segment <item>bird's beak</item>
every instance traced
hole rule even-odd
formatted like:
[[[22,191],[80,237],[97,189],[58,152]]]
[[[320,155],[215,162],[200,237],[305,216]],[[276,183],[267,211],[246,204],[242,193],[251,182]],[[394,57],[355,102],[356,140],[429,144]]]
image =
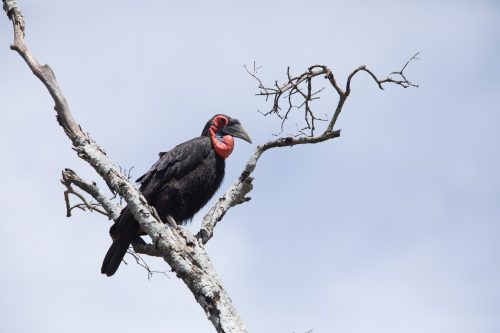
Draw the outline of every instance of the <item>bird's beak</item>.
[[[244,129],[239,122],[230,123],[224,127],[221,131],[222,133],[230,135],[234,137],[239,138],[246,141],[250,143],[252,143],[251,139],[249,135]]]

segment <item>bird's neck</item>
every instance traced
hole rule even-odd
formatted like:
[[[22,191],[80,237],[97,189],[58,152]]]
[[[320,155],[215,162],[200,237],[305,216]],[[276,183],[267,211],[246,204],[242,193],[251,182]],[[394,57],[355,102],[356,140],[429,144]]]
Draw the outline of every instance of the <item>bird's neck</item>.
[[[234,138],[230,135],[222,135],[215,126],[211,126],[209,130],[209,136],[211,140],[213,147],[215,151],[221,158],[226,159],[232,152],[234,148]]]

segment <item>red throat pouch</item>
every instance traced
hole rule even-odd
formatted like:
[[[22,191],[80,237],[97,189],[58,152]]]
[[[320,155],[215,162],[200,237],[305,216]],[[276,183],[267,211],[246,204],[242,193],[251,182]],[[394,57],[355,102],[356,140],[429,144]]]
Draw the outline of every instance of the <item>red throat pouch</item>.
[[[214,149],[218,155],[224,159],[226,159],[232,152],[234,148],[234,139],[233,137],[229,135],[225,135],[221,137],[216,134],[216,130],[212,126],[210,129],[210,136]]]

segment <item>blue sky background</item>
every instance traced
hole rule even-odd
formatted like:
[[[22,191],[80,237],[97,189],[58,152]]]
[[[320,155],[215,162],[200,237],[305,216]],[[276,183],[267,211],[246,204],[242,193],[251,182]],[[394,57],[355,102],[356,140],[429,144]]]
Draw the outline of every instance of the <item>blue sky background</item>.
[[[27,43],[40,62],[52,65],[76,119],[120,166],[133,167],[137,177],[156,160],[157,154],[199,134],[205,122],[215,113],[226,113],[241,120],[256,144],[270,140],[280,123],[256,112],[270,106],[254,95],[257,86],[242,67],[257,62],[267,83],[284,78],[287,65],[297,74],[312,64],[324,64],[333,69],[341,83],[354,67],[365,64],[381,76],[398,69],[418,50],[422,59],[409,67],[406,74],[421,86],[416,90],[389,86],[381,92],[366,75],[359,75],[336,128],[343,129],[341,138],[321,144],[270,151],[263,156],[256,171],[252,201],[229,211],[207,248],[220,275],[250,332],[316,332],[495,333],[500,331],[500,115],[497,101],[500,85],[500,7],[496,1],[254,1],[245,3],[232,1],[19,1],[27,22]],[[55,119],[52,99],[18,55],[8,49],[13,37],[9,21],[0,18],[0,148],[2,152],[1,224],[0,332],[134,332],[141,330],[168,332],[212,332],[213,328],[185,286],[171,274],[169,279],[157,275],[149,282],[143,269],[134,264],[123,265],[115,276],[107,279],[98,272],[109,243],[109,222],[95,214],[77,212],[67,220],[59,171],[68,166],[90,181],[98,178],[76,155]],[[228,165],[223,190],[237,177],[254,147],[239,140]],[[316,107],[319,114],[332,114],[334,92],[327,91]],[[154,268],[166,269],[161,260],[148,259]],[[199,228],[200,213],[189,228]]]

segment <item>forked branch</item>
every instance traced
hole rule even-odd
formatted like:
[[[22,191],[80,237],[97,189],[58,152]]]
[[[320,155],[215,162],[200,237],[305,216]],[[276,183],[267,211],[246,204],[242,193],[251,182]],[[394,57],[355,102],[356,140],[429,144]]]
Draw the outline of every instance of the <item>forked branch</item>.
[[[95,183],[90,184],[81,179],[72,169],[66,169],[62,171],[62,177],[61,182],[67,189],[64,193],[68,213],[67,216],[71,216],[70,212],[69,193],[77,196],[90,211],[95,210],[102,214],[107,216],[111,219],[115,220],[120,214],[121,209],[110,200],[100,189]],[[90,195],[99,203],[98,205],[88,202],[83,196],[73,189],[73,184]]]
[[[83,210],[96,211],[106,216],[110,219],[115,220],[119,217],[121,210],[119,206],[114,204],[95,183],[89,184],[80,177],[71,169],[66,169],[62,171],[62,177],[61,182],[66,188],[64,194],[67,211],[67,217],[71,217],[71,211],[77,207]],[[139,254],[143,254],[156,257],[164,257],[155,245],[146,243],[142,238],[138,237],[132,242],[132,250],[127,251],[134,259],[138,265],[144,268],[147,272],[148,280],[156,273],[166,275],[165,272],[152,270],[144,259]],[[90,195],[98,204],[91,203],[81,194],[74,189],[73,185]],[[83,202],[72,206],[70,203],[69,194],[73,194]],[[122,172],[123,175],[130,179],[130,172]]]
[[[222,219],[229,209],[239,204],[250,200],[246,195],[253,189],[251,173],[255,170],[258,161],[264,152],[272,148],[287,147],[303,144],[313,144],[340,137],[340,130],[333,130],[335,124],[351,91],[351,81],[358,72],[365,71],[374,79],[381,90],[384,84],[391,83],[404,87],[419,87],[408,80],[404,74],[405,69],[411,61],[417,59],[418,53],[409,59],[400,71],[392,73],[383,80],[378,79],[372,71],[363,66],[358,67],[348,75],[345,91],[340,87],[332,71],[326,65],[314,65],[308,68],[307,71],[297,76],[292,76],[288,67],[287,72],[287,78],[284,84],[279,85],[277,80],[272,86],[266,86],[258,75],[259,68],[254,62],[252,70],[245,66],[244,67],[248,74],[258,82],[258,96],[264,96],[266,100],[272,98],[272,108],[263,115],[275,114],[282,119],[281,130],[292,109],[303,109],[306,126],[300,131],[301,135],[304,128],[310,130],[310,134],[306,136],[299,136],[282,137],[257,146],[255,152],[249,159],[243,171],[240,176],[204,217],[202,221],[202,226],[197,236],[205,244],[211,239],[216,225]],[[339,97],[333,116],[323,133],[319,135],[314,135],[315,127],[315,121],[324,119],[316,117],[311,108],[310,103],[314,100],[319,98],[319,94],[324,88],[314,89],[312,81],[319,76],[328,80],[337,93]],[[300,104],[294,104],[293,96],[299,96]],[[399,75],[403,80],[393,78],[392,75]],[[285,99],[285,106],[280,105]]]
[[[231,332],[244,333],[246,329],[221,282],[205,250],[195,237],[182,227],[172,226],[167,228],[157,216],[140,192],[121,174],[119,169],[109,158],[94,140],[87,135],[74,120],[68,105],[52,71],[48,65],[41,66],[27,48],[24,41],[24,20],[18,7],[14,0],[2,0],[4,4],[4,9],[12,22],[14,30],[14,42],[11,48],[19,53],[33,72],[44,84],[53,98],[58,121],[71,141],[78,156],[90,164],[106,182],[112,192],[116,192],[125,199],[131,212],[142,228],[151,238],[155,246],[155,252],[166,260],[173,270],[186,284],[206,313],[208,317],[218,332],[223,333]],[[146,252],[150,247],[137,245],[137,249]]]
[[[369,69],[364,65],[355,69],[348,75],[345,88],[343,90],[338,83],[336,78],[331,69],[324,65],[315,65],[311,66],[304,72],[297,76],[290,75],[290,67],[287,70],[285,83],[280,84],[276,80],[273,85],[265,85],[258,75],[259,68],[254,64],[251,70],[245,66],[246,71],[258,82],[258,96],[264,96],[266,101],[271,97],[273,101],[270,111],[264,113],[265,116],[273,114],[277,116],[282,120],[281,127],[281,131],[293,110],[302,110],[304,119],[304,126],[299,129],[299,134],[306,134],[302,131],[309,130],[308,136],[313,137],[316,129],[316,121],[325,121],[326,119],[316,116],[311,107],[312,102],[320,98],[319,93],[323,91],[324,87],[316,88],[313,87],[313,80],[321,77],[327,80],[337,93],[339,98],[334,113],[324,132],[331,132],[343,108],[345,102],[351,91],[351,83],[356,74],[362,71],[367,72],[376,83],[380,89],[384,89],[384,85],[390,83],[406,88],[419,86],[408,80],[404,72],[408,65],[414,60],[418,60],[418,52],[405,63],[401,70],[390,73],[386,78],[380,79]]]

